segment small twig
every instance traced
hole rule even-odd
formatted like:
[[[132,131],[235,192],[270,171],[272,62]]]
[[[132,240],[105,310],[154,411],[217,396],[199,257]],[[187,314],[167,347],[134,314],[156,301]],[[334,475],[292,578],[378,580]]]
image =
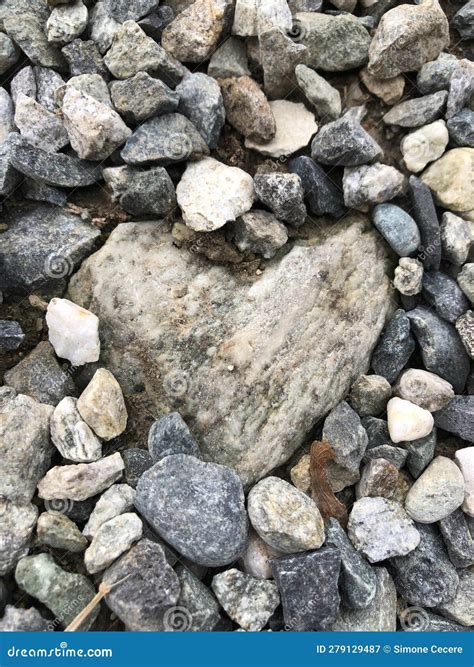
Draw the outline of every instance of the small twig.
[[[347,526],[348,517],[347,510],[344,504],[335,496],[328,478],[327,467],[328,461],[335,461],[335,454],[328,442],[324,440],[320,442],[316,441],[312,443],[310,451],[310,476],[312,497],[319,509],[324,520],[332,517],[336,518],[343,527]]]
[[[64,632],[73,632],[78,630],[78,629],[91,613],[100,602],[113,588],[122,583],[130,576],[130,574],[110,585],[109,585],[104,582],[101,582],[97,593],[83,609],[65,629]]]

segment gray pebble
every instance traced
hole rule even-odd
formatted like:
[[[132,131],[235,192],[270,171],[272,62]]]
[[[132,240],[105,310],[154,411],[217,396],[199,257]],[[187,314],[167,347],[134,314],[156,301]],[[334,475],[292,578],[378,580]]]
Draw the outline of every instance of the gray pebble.
[[[441,260],[441,240],[439,223],[436,210],[430,189],[419,179],[412,175],[409,179],[409,190],[414,216],[420,232],[422,245],[418,257],[423,264],[425,270],[439,269]]]
[[[107,80],[109,74],[96,44],[93,40],[85,41],[79,39],[75,39],[60,50],[68,62],[71,77],[83,74],[97,73]]]
[[[119,167],[109,167],[103,170],[104,179],[112,191],[112,200],[119,202],[123,210],[137,217],[152,218],[160,218],[169,214],[177,205],[174,185],[167,171],[162,167],[153,167],[149,169],[143,169],[126,166]]]
[[[210,59],[207,72],[209,76],[216,78],[224,78],[251,75],[248,66],[247,52],[245,43],[240,39],[231,36],[225,40],[222,44],[217,47]]]
[[[201,458],[199,448],[194,439],[187,425],[179,413],[173,412],[161,418],[153,423],[149,431],[148,438],[148,449],[154,463],[159,461],[170,455],[179,454],[184,454],[196,457]]]
[[[449,276],[439,271],[425,271],[423,277],[423,295],[426,301],[431,305],[435,307],[437,313],[444,319],[453,323],[463,314],[469,309],[469,302],[455,280]]]
[[[171,112],[177,109],[179,101],[179,95],[160,80],[152,77],[147,72],[139,72],[131,78],[120,81],[113,81],[110,85],[110,93],[114,107],[128,123],[139,123],[155,116]]]
[[[180,592],[175,613],[170,612],[167,616],[167,631],[209,632],[213,630],[220,619],[220,607],[216,600],[207,587],[194,575],[192,571],[180,563],[175,570],[180,586]]]
[[[306,209],[303,198],[304,194],[300,178],[297,174],[271,173],[269,174],[256,174],[254,178],[254,185],[256,194],[260,201],[270,208],[277,218],[295,227],[301,226],[304,222],[306,218]]]
[[[377,375],[361,375],[352,386],[349,397],[349,401],[354,410],[358,413],[360,417],[369,416],[375,416],[385,411],[387,402],[391,396],[391,389],[390,384],[384,377]]]
[[[176,92],[179,96],[179,112],[188,118],[197,129],[210,149],[216,148],[218,143],[221,131],[225,121],[225,112],[223,99],[219,85],[215,79],[200,72],[196,72],[185,76],[176,88]]]
[[[395,125],[409,128],[422,126],[432,122],[441,116],[444,110],[448,96],[447,91],[442,90],[430,95],[402,102],[395,106],[387,113],[383,117],[384,123],[388,125]]]
[[[465,3],[454,16],[452,19],[451,24],[458,32],[462,39],[474,39],[474,0]]]
[[[472,93],[474,92],[474,74],[472,70],[472,63],[461,60],[458,67],[454,71],[451,77],[445,119],[449,119],[461,111],[464,107],[469,105]]]
[[[0,320],[0,347],[1,349],[10,351],[18,349],[23,342],[25,335],[19,323],[13,320]],[[4,383],[9,384],[6,378]]]
[[[326,418],[323,429],[323,438],[328,441],[336,456],[335,460],[338,465],[352,472],[358,472],[360,463],[366,449],[368,442],[368,437],[366,432],[361,423],[359,416],[347,403],[343,401],[336,406],[329,414]]]
[[[227,237],[234,242],[238,249],[242,252],[250,251],[250,252],[262,255],[266,259],[272,258],[276,253],[288,240],[288,235],[287,230],[284,224],[278,221],[272,213],[261,210],[251,210],[243,215],[235,221],[227,224],[228,233]]]
[[[441,53],[436,60],[425,63],[420,69],[417,75],[417,86],[421,93],[425,95],[444,90],[448,90],[450,81],[452,74],[457,67],[459,62],[456,56],[448,53]]]
[[[13,570],[20,559],[28,554],[32,540],[33,533],[36,523],[38,515],[38,510],[36,506],[28,502],[13,502],[2,497],[0,500],[0,515],[2,519],[0,526],[0,576],[8,574]]]
[[[133,488],[136,488],[138,481],[144,472],[150,468],[154,462],[147,450],[136,448],[130,448],[121,452],[125,467],[124,472],[125,481]]]
[[[439,522],[439,526],[451,561],[456,568],[464,568],[469,567],[474,564],[474,544],[464,512],[459,508]]]
[[[402,309],[398,309],[395,313],[381,336],[372,356],[371,364],[374,372],[386,378],[390,383],[394,382],[402,370],[408,362],[415,348],[415,342],[411,332],[410,321],[405,313]]]
[[[309,157],[305,156],[301,156],[291,160],[288,164],[289,171],[296,174],[300,177],[304,192],[304,197],[310,212],[317,216],[326,215],[330,215],[336,218],[342,217],[346,210],[344,202],[342,189],[335,184],[331,177],[328,176],[320,166]]]
[[[447,120],[447,126],[451,142],[456,146],[465,146],[474,148],[474,111],[468,108],[464,108]]]
[[[422,438],[409,442],[401,443],[408,453],[407,464],[408,469],[413,477],[417,479],[432,461],[434,456],[437,442],[437,431],[435,427],[430,434]]]
[[[0,620],[0,632],[43,632],[50,629],[48,621],[42,617],[40,613],[33,607],[27,609],[16,607],[12,605],[6,605],[4,616]]]
[[[401,257],[406,257],[415,254],[421,243],[420,233],[417,225],[411,216],[398,206],[388,203],[382,203],[374,207],[372,213],[372,219],[375,226],[396,253]]]
[[[103,0],[107,13],[117,21],[122,23],[128,20],[137,21],[157,8],[160,0]]]
[[[449,404],[434,414],[435,424],[440,428],[461,438],[470,442],[474,442],[474,395],[467,396],[455,396]]]
[[[356,166],[370,162],[382,155],[382,150],[376,142],[362,127],[359,123],[347,117],[343,117],[322,127],[312,142],[311,149],[311,157],[315,160],[327,165],[348,166]]]

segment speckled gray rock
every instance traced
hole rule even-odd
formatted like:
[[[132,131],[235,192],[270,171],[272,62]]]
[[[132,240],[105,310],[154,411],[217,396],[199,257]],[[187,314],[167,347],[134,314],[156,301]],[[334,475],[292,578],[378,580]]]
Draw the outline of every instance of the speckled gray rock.
[[[26,199],[48,203],[61,207],[65,207],[67,203],[67,193],[62,189],[56,188],[38,182],[30,178],[25,178],[22,185],[22,194]]]
[[[450,81],[452,74],[458,65],[458,59],[455,55],[448,53],[440,53],[437,59],[426,63],[418,70],[417,79],[417,87],[422,94],[430,94],[442,90],[448,90]]]
[[[448,94],[444,90],[419,98],[408,100],[400,103],[392,108],[388,113],[384,115],[383,120],[387,125],[396,125],[407,128],[424,126],[440,117],[444,109]]]
[[[159,0],[103,0],[104,6],[108,14],[114,18],[118,22],[122,23],[128,20],[136,21],[156,9],[159,3]]]
[[[469,570],[461,570],[459,573],[459,585],[453,598],[445,602],[437,607],[437,611],[450,619],[467,627],[474,625],[474,573]]]
[[[63,45],[80,36],[84,31],[87,25],[88,13],[86,5],[80,0],[75,0],[65,5],[61,5],[54,7],[46,23],[46,29],[48,41],[53,44],[59,44]]]
[[[179,413],[175,412],[165,416],[154,422],[151,427],[148,436],[148,448],[154,464],[167,456],[175,454],[184,454],[200,458],[200,453],[199,448],[192,436],[191,432]]]
[[[79,463],[93,462],[102,456],[102,447],[100,442],[90,428],[82,419],[77,409],[77,399],[70,397],[65,397],[58,404],[55,409],[51,418],[51,437],[56,447],[65,459]]]
[[[464,499],[464,479],[458,467],[452,460],[442,456],[437,456],[413,485],[408,493],[405,504],[406,511],[416,522],[429,524],[441,520],[460,507]]]
[[[297,85],[295,70],[296,66],[304,62],[308,56],[308,49],[304,44],[295,42],[285,31],[278,27],[274,27],[260,33],[258,40],[259,49],[258,53],[264,75],[264,92],[271,100],[280,100],[286,98]]]
[[[301,64],[296,66],[295,71],[298,83],[311,105],[315,108],[318,118],[326,122],[336,120],[341,114],[342,107],[341,98],[339,91],[329,84],[325,79],[312,69],[305,65]]]
[[[311,155],[313,159],[327,165],[346,166],[357,166],[371,161],[382,155],[382,150],[376,142],[362,127],[358,122],[347,117],[343,117],[322,127],[311,144]]]
[[[218,46],[211,56],[207,71],[208,75],[217,78],[237,77],[251,75],[248,66],[247,52],[245,43],[240,39],[231,36]]]
[[[328,214],[336,218],[342,217],[346,210],[344,203],[342,189],[335,184],[331,177],[327,175],[321,167],[309,157],[305,156],[300,156],[291,160],[288,164],[289,171],[296,174],[300,177],[304,192],[305,200],[311,213],[319,216]]]
[[[363,463],[370,463],[370,461],[377,459],[386,459],[384,460],[391,463],[399,470],[404,467],[408,456],[408,452],[400,447],[392,446],[388,444],[384,444],[367,449],[363,458]]]
[[[436,425],[445,430],[459,437],[472,442],[474,439],[474,396],[455,396],[451,402],[434,415]]]
[[[447,554],[438,530],[435,526],[417,525],[421,539],[417,548],[407,555],[390,558],[390,567],[396,582],[398,593],[411,604],[426,607],[434,607],[454,597],[459,581],[456,571]]]
[[[409,360],[415,348],[415,342],[411,332],[410,321],[405,313],[402,309],[398,309],[393,316],[379,340],[372,356],[371,364],[375,373],[384,377],[391,383],[395,381],[401,371]]]
[[[278,221],[273,214],[262,210],[251,210],[227,226],[227,237],[231,239],[241,252],[249,251],[261,255],[267,259],[273,257],[280,248],[285,245],[288,239],[288,234],[285,225]]]
[[[447,126],[451,142],[456,146],[466,146],[474,148],[474,113],[471,109],[465,108],[450,118],[447,122]]]
[[[141,538],[143,529],[143,524],[139,517],[134,513],[123,513],[102,523],[97,529],[89,546],[86,550],[84,556],[84,563],[86,568],[89,573],[94,574],[108,567],[119,557],[124,553],[129,550],[132,544]]]
[[[471,0],[463,5],[454,16],[451,21],[451,25],[457,30],[462,39],[470,39],[474,38],[474,4]]]
[[[452,385],[456,393],[460,393],[464,388],[469,372],[469,358],[459,337],[454,327],[424,306],[419,306],[413,310],[409,311],[407,315],[410,320],[412,330],[420,346],[424,365],[426,369],[440,376]]]
[[[36,524],[38,513],[37,507],[28,502],[23,503],[11,501],[2,497],[0,500],[0,515],[2,519],[0,527],[0,576],[7,574],[13,570],[19,560],[28,554],[34,528]]]
[[[26,609],[16,607],[12,605],[7,605],[3,616],[0,620],[0,632],[42,632],[50,629],[50,625],[47,620],[43,618],[39,612],[33,607]]]
[[[212,631],[220,619],[220,606],[208,588],[186,567],[180,564],[176,567],[175,571],[179,580],[180,588],[179,598],[175,610],[170,610],[166,617],[166,631],[183,632],[207,632]]]
[[[361,424],[359,416],[344,400],[334,408],[325,419],[323,430],[323,439],[328,441],[335,454],[335,461],[328,464],[328,469],[330,477],[334,483],[339,476],[340,469],[347,471],[358,478],[359,467],[368,443],[367,433]],[[342,482],[337,487],[337,492],[348,485]]]
[[[0,74],[2,75],[6,72],[18,61],[20,54],[19,50],[15,43],[11,40],[9,36],[2,32],[0,34]]]
[[[79,553],[85,550],[88,545],[88,541],[81,533],[76,524],[63,513],[56,511],[48,511],[43,513],[38,517],[37,530],[37,540],[39,544],[49,546],[54,549],[64,550],[74,553]]]
[[[0,144],[7,138],[9,133],[15,131],[14,122],[14,107],[12,99],[8,93],[4,88],[0,88]]]
[[[464,264],[468,258],[470,248],[472,242],[470,228],[470,223],[462,218],[450,212],[443,212],[442,221],[440,228],[443,257],[456,266],[460,266]]]
[[[301,226],[304,222],[306,218],[306,208],[303,199],[303,188],[298,174],[270,173],[268,174],[256,174],[254,178],[254,185],[256,194],[259,200],[271,209],[277,218],[295,227]]]
[[[115,34],[119,31],[121,24],[112,17],[109,14],[104,1],[98,1],[90,9],[89,15],[88,30],[90,39],[95,42],[100,53],[103,54],[110,48]]]
[[[401,443],[408,452],[407,467],[411,474],[415,479],[419,477],[433,459],[437,442],[437,430],[433,429],[432,433],[422,438],[413,441]]]
[[[153,460],[148,451],[138,448],[131,448],[123,451],[122,456],[125,468],[124,472],[125,482],[133,488],[135,488],[141,475],[153,465]]]
[[[469,309],[469,302],[455,280],[449,276],[439,271],[424,271],[422,286],[423,295],[426,301],[434,307],[439,316],[448,321],[453,323]]]
[[[95,73],[107,78],[108,72],[103,59],[94,41],[84,41],[78,38],[73,40],[61,49],[61,52],[68,62],[70,74],[73,76],[89,73]]]
[[[103,77],[95,73],[87,73],[76,76],[70,78],[65,85],[60,86],[56,91],[55,96],[59,107],[62,105],[66,93],[69,87],[73,87],[78,91],[93,98],[102,104],[112,107],[109,89],[106,82]]]
[[[0,144],[0,195],[3,197],[9,196],[20,185],[22,178],[21,174],[12,166],[12,156],[18,137],[18,135],[14,132],[10,132],[8,136]]]
[[[367,416],[376,416],[385,410],[387,402],[391,396],[391,388],[389,383],[384,377],[377,375],[361,375],[352,386],[349,397],[349,401],[353,409],[357,412],[360,417]]]
[[[400,207],[393,204],[383,203],[374,207],[372,214],[372,219],[375,226],[396,253],[402,257],[409,256],[415,253],[418,249],[421,243],[420,233],[416,224],[412,217]]]
[[[474,564],[474,543],[465,515],[461,509],[457,509],[439,522],[439,527],[451,561],[456,568],[463,568],[468,567]]]
[[[15,123],[24,139],[32,145],[45,151],[54,153],[68,144],[69,140],[66,130],[61,119],[57,116],[44,108],[41,104],[21,93],[20,93],[17,100],[15,114]]]
[[[143,169],[127,166],[107,167],[103,173],[104,179],[112,191],[112,199],[119,202],[123,209],[134,216],[155,217],[159,218],[168,214],[176,207],[176,195],[174,185],[166,170],[161,167],[154,167],[147,169]]]
[[[454,396],[452,385],[433,373],[420,369],[408,369],[402,373],[393,388],[394,395],[398,396],[432,412],[439,410],[449,404]]]
[[[33,556],[29,556],[21,559],[16,568],[15,577],[17,584],[27,593],[47,606],[64,627],[71,623],[74,619],[92,599],[96,592],[92,583],[84,575],[67,572],[59,566],[49,554],[44,553]],[[96,607],[80,626],[79,630],[88,630],[97,616],[100,608]]]
[[[108,585],[113,586],[111,591],[106,597],[107,605],[125,624],[128,631],[163,631],[163,617],[167,609],[177,604],[180,592],[180,584],[177,576],[167,561],[163,548],[159,544],[143,538],[105,572],[103,580]]]
[[[212,583],[212,589],[223,608],[230,618],[246,631],[253,632],[262,630],[280,603],[280,598],[276,584],[271,581],[257,578],[233,568],[214,576]]]
[[[403,174],[393,167],[378,162],[371,165],[364,165],[345,168],[343,178],[344,200],[347,207],[367,212],[372,205],[388,201],[404,192],[406,185],[406,180]]]
[[[83,534],[90,539],[94,537],[100,527],[105,523],[124,513],[129,512],[133,507],[135,496],[135,492],[133,488],[127,484],[114,484],[101,495],[94,508],[83,530]]]
[[[457,277],[458,284],[466,295],[472,304],[474,304],[474,263],[466,263],[461,270]]]
[[[0,320],[0,349],[12,351],[18,349],[23,342],[25,337],[25,335],[19,323],[13,320]],[[5,380],[5,384],[9,384],[9,382]]]
[[[176,88],[176,93],[179,97],[179,112],[188,118],[197,129],[210,149],[216,148],[225,119],[224,103],[219,85],[214,79],[201,72],[196,72],[185,76]]]
[[[224,565],[236,560],[245,548],[248,530],[242,485],[234,471],[229,468],[211,463],[205,463],[196,458],[181,454],[165,457],[143,474],[137,485],[135,505],[138,510],[164,540],[173,546],[183,555],[197,563],[210,566]]]
[[[460,60],[459,65],[454,71],[451,77],[450,82],[449,91],[446,108],[446,119],[450,119],[458,113],[465,107],[469,106],[472,93],[474,92],[474,71],[472,67],[472,63],[468,60]]]
[[[128,123],[139,123],[157,115],[171,112],[177,109],[179,101],[179,95],[160,80],[152,77],[147,72],[139,71],[132,77],[122,81],[113,81],[110,85],[110,94],[115,108],[124,118]]]
[[[340,600],[338,589],[338,581],[341,564],[341,556],[338,549],[328,546],[308,553],[285,556],[272,561],[272,566],[274,577],[280,593],[283,609],[285,629],[289,631],[305,631],[327,629],[334,622],[339,608]]]
[[[64,81],[61,75],[57,72],[51,69],[37,65],[34,68],[34,73],[36,84],[36,99],[44,108],[53,113],[57,111],[56,95],[58,88],[64,85]]]
[[[349,517],[348,528],[348,535],[356,549],[366,556],[371,563],[378,562],[397,555],[406,555],[418,546],[420,537],[415,525],[398,502],[380,497],[364,497],[355,502]]]
[[[472,360],[474,357],[474,313],[472,310],[468,310],[456,321],[455,325],[467,352]]]

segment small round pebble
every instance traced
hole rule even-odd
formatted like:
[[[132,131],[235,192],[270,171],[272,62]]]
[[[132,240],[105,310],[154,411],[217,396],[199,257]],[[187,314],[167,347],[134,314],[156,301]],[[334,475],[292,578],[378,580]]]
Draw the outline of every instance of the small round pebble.
[[[434,422],[433,418],[430,412],[407,400],[402,399],[398,397],[394,397],[387,403],[388,427],[391,439],[395,443],[416,440],[424,437],[430,434],[433,428]]]

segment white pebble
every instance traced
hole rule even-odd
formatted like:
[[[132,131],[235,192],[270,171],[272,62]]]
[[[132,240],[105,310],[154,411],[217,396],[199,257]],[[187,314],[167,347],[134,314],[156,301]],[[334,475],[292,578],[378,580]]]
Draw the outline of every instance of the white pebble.
[[[433,429],[434,421],[430,412],[406,400],[397,397],[390,399],[387,405],[388,423],[388,427],[391,440],[395,443],[402,442],[410,442],[424,437],[430,434]]]
[[[404,159],[406,167],[413,172],[419,172],[429,163],[439,158],[444,152],[449,140],[449,135],[444,121],[439,120],[427,125],[426,125],[404,137],[400,146]]]
[[[99,321],[96,315],[72,302],[66,299],[58,298],[53,298],[48,305],[46,316],[46,320],[49,330],[49,340],[58,356],[69,361],[75,366],[98,361],[100,354],[100,344],[98,331]]]

